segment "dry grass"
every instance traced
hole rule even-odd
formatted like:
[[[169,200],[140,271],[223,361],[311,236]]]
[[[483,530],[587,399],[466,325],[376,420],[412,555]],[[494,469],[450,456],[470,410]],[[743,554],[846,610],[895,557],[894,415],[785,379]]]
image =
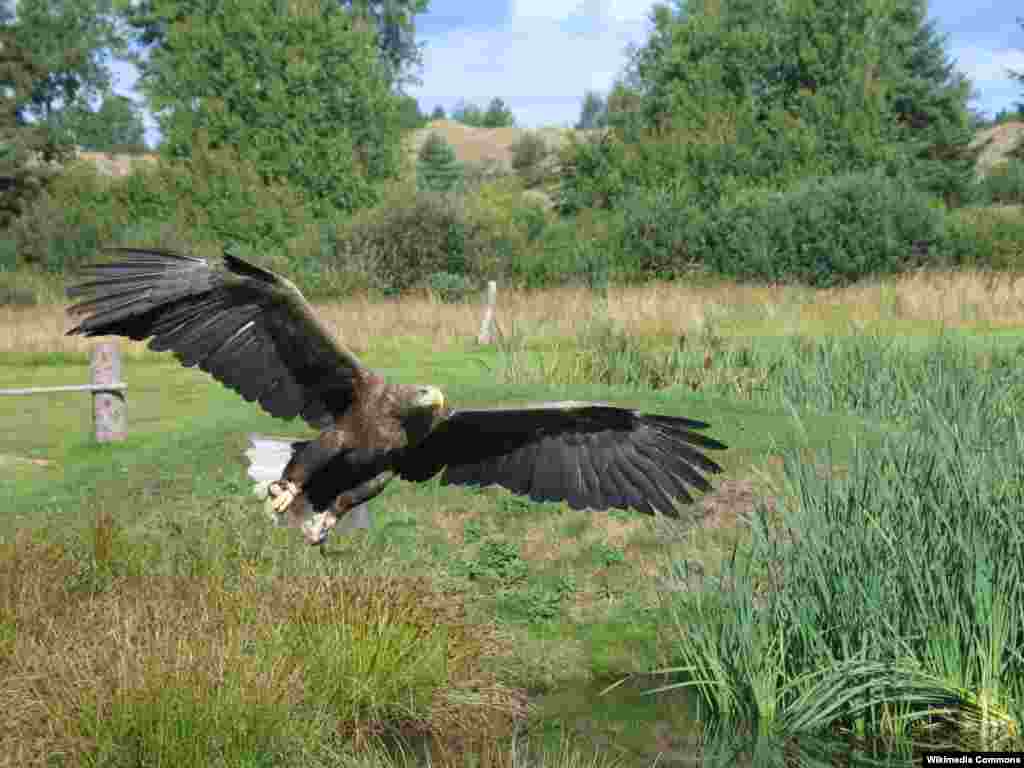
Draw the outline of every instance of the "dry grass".
[[[610,289],[607,304],[609,317],[633,335],[675,337],[712,324],[719,333],[779,334],[862,331],[879,326],[908,330],[916,327],[993,328],[1024,325],[1024,285],[1019,274],[967,271],[963,272],[921,272],[899,278],[838,289],[820,290],[788,286],[741,285],[729,282],[698,284],[679,282]],[[344,342],[357,351],[380,347],[383,338],[397,345],[412,338],[436,351],[475,338],[482,313],[476,304],[447,304],[421,294],[396,301],[371,301],[360,297],[316,307]],[[498,318],[502,330],[554,337],[574,336],[582,320],[594,313],[594,293],[582,288],[559,288],[538,292],[507,290],[499,292]],[[58,353],[87,353],[91,341],[63,335],[71,325],[63,306],[0,308],[0,352]],[[126,343],[125,357],[149,355],[141,343]]]
[[[525,715],[524,698],[481,671],[480,660],[501,645],[486,627],[468,627],[460,600],[439,594],[423,579],[392,577],[319,577],[265,580],[245,568],[231,584],[219,577],[171,578],[115,576],[99,591],[82,583],[83,564],[58,545],[41,544],[21,535],[0,554],[0,765],[97,764],[203,764],[214,748],[229,762],[253,751],[286,752],[333,733],[359,741],[379,735],[380,726],[399,727],[430,737],[442,765],[467,748],[474,752],[510,733],[513,720]],[[109,518],[98,522],[92,562],[107,563],[117,532]]]

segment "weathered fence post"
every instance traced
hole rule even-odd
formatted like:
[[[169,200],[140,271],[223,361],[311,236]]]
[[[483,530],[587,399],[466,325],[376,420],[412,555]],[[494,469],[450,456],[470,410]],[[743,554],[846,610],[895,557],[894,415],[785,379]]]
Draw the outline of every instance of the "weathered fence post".
[[[92,349],[90,368],[92,385],[97,388],[93,390],[93,406],[95,437],[98,442],[120,441],[126,438],[126,403],[123,389],[102,389],[121,385],[121,362],[117,344],[113,342],[100,342]]]
[[[496,281],[491,280],[487,282],[486,303],[486,307],[479,334],[478,333],[478,344],[490,344],[493,338],[493,334],[495,319],[496,289]]]

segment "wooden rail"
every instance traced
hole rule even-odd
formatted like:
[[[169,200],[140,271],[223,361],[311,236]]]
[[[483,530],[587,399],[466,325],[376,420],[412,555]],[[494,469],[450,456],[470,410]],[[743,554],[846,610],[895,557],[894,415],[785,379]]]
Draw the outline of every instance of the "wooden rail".
[[[91,384],[7,389],[0,389],[0,395],[29,395],[68,392],[93,392],[93,417],[95,438],[99,442],[121,441],[125,439],[127,428],[125,392],[127,384],[121,381],[121,362],[117,344],[113,342],[100,342],[92,349],[90,365]]]

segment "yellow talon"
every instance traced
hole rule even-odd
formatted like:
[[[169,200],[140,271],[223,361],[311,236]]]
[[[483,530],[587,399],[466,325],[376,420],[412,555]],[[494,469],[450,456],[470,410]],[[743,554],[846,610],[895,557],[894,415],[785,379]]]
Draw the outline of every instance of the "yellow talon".
[[[268,488],[268,492],[271,499],[271,509],[278,514],[282,514],[291,504],[299,493],[299,489],[297,485],[290,481],[280,481],[271,484]]]

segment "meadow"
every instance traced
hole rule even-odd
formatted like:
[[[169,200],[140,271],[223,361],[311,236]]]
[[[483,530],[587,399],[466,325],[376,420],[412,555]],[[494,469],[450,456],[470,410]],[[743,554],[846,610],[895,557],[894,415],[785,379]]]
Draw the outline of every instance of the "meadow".
[[[133,343],[122,343],[130,435],[122,444],[94,445],[86,395],[0,397],[0,643],[0,764],[80,766],[387,766],[407,764],[545,766],[671,764],[700,753],[709,764],[778,764],[795,753],[807,765],[826,765],[835,755],[907,762],[921,744],[1019,746],[1024,713],[1023,474],[1020,468],[1024,284],[1016,273],[922,271],[833,289],[741,284],[705,277],[596,291],[580,288],[498,292],[499,342],[476,346],[480,307],[420,294],[380,302],[355,298],[316,307],[340,338],[369,364],[398,380],[439,384],[457,405],[594,398],[711,422],[710,434],[728,444],[715,488],[676,521],[617,511],[594,513],[522,500],[504,491],[395,483],[373,504],[373,528],[331,541],[323,557],[290,531],[270,528],[245,476],[247,434],[304,435],[303,425],[277,422],[203,374]],[[90,341],[67,337],[63,304],[0,308],[0,388],[86,382]],[[748,738],[740,744],[717,737],[724,729]]]

